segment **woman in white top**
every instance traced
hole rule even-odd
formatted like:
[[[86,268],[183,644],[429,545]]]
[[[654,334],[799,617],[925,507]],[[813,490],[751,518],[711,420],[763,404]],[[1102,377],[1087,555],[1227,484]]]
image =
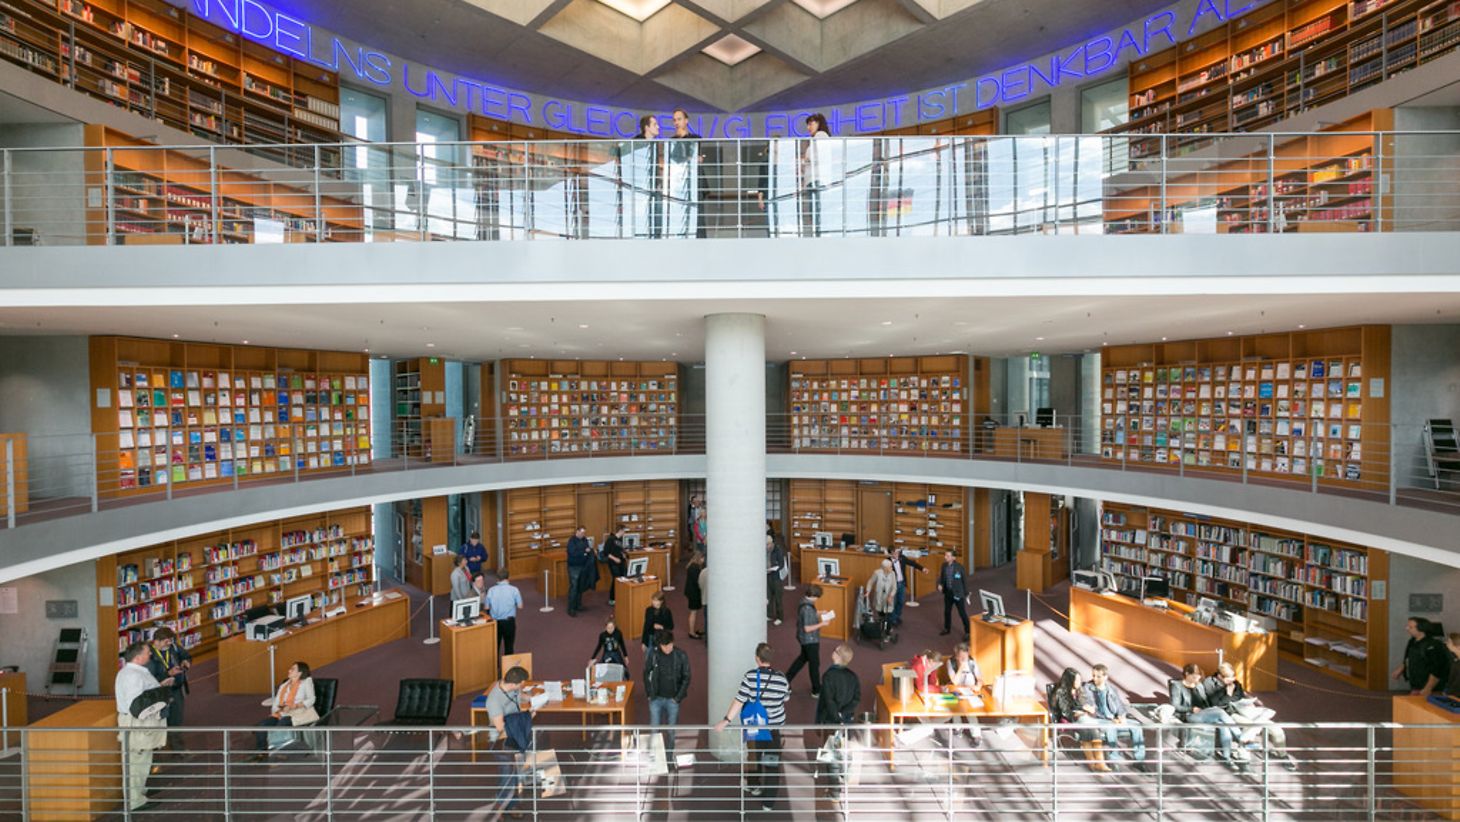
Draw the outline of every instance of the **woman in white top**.
[[[809,138],[801,143],[799,163],[799,172],[801,188],[801,236],[819,236],[821,228],[820,194],[822,188],[821,159],[815,140],[829,136],[829,128],[826,117],[820,113],[812,113],[805,120]]]
[[[291,664],[287,677],[279,687],[274,698],[271,716],[258,723],[260,727],[297,726],[311,725],[320,719],[314,708],[316,697],[309,666],[301,661]],[[260,731],[255,733],[257,748],[262,752],[268,747],[268,731]]]
[[[971,690],[976,697],[980,697],[983,683],[977,662],[972,658],[969,643],[961,642],[955,646],[954,655],[946,661],[946,671],[948,683],[953,687]],[[968,730],[976,747],[982,738],[976,717],[968,716],[963,718],[973,727]]]

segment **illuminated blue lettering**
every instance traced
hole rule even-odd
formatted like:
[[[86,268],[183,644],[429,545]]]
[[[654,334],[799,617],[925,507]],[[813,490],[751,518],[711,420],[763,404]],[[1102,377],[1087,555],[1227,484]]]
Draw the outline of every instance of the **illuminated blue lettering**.
[[[724,126],[724,136],[728,138],[746,138],[751,136],[751,129],[749,121],[743,115],[732,115],[726,119]]]
[[[1234,10],[1231,6],[1231,0],[1225,0],[1226,18],[1230,20],[1251,10],[1258,5],[1261,0],[1253,0],[1241,8]]]
[[[423,82],[421,91],[417,91],[411,87],[410,80],[411,69],[409,62],[402,65],[402,80],[404,88],[410,93],[415,96],[425,98],[432,97],[432,90],[429,81],[429,77]]]
[[[945,92],[950,96],[950,108],[954,114],[958,113],[958,91],[967,86],[967,83],[959,83],[945,87]]]
[[[606,108],[590,106],[585,109],[585,122],[588,133],[598,136],[611,136],[610,119],[610,111]]]
[[[532,125],[533,121],[529,108],[531,104],[531,99],[526,95],[520,93],[508,91],[507,94],[507,105],[508,119],[510,119],[513,112],[520,112],[522,118],[521,122],[526,125]]]
[[[433,71],[427,71],[427,81],[431,88],[431,99],[437,99],[437,90],[439,89],[441,95],[450,106],[455,107],[458,105],[458,95],[454,83],[450,87]]]
[[[337,69],[341,64],[340,60],[343,56],[344,64],[349,66],[354,72],[357,78],[364,78],[363,68],[364,64],[364,48],[357,48],[352,55],[352,51],[343,45],[338,39],[333,39],[333,67]]]
[[[1033,85],[1033,77],[1043,81],[1045,85],[1051,88],[1059,84],[1059,61],[1058,56],[1051,58],[1050,64],[1049,75],[1042,72],[1037,64],[1031,62],[1028,67],[1031,88]]]
[[[617,136],[627,138],[632,136],[637,133],[637,118],[630,112],[621,110],[614,116],[614,131]],[[628,124],[627,129],[622,125],[624,118],[628,118]]]
[[[882,130],[885,121],[883,108],[880,104],[870,103],[864,103],[855,107],[855,129],[860,133]]]
[[[1171,28],[1177,18],[1175,13],[1168,10],[1152,16],[1144,22],[1144,51],[1149,52],[1152,47],[1152,41],[1155,35],[1164,34],[1171,45],[1175,45],[1178,41]],[[1163,21],[1160,26],[1153,28],[1152,24],[1158,21]]]
[[[206,19],[212,19],[211,11],[215,6],[228,28],[237,31],[241,29],[238,0],[234,0],[231,4],[223,0],[198,0],[194,0],[194,7],[198,15]]]
[[[998,80],[993,77],[984,77],[978,79],[975,84],[975,100],[974,111],[981,110],[997,103],[1001,95],[1002,90]]]
[[[1142,48],[1129,29],[1122,31],[1119,42],[1116,47],[1115,52],[1115,58],[1118,62],[1121,56],[1121,52],[1128,47],[1134,49],[1137,58],[1143,55]]]
[[[1114,65],[1114,59],[1110,50],[1114,46],[1114,42],[1108,37],[1102,36],[1086,43],[1083,47],[1085,58],[1085,75],[1090,76],[1097,75]]]
[[[1187,37],[1193,36],[1203,16],[1209,12],[1216,17],[1219,22],[1225,22],[1225,18],[1222,13],[1217,7],[1214,0],[1201,0],[1194,14],[1188,29]]]
[[[267,41],[272,34],[274,27],[273,18],[269,11],[255,0],[241,0],[242,4],[240,31],[245,35],[255,39]],[[257,23],[261,20],[267,27],[261,31],[251,28],[250,21]],[[255,12],[251,16],[250,12]]]
[[[483,115],[497,119],[506,119],[508,115],[507,110],[507,93],[503,90],[483,83],[480,101],[480,110]]]
[[[886,107],[891,112],[890,127],[899,127],[902,122],[903,111],[909,101],[909,97],[905,96],[890,98],[886,101]]]
[[[945,92],[941,91],[933,91],[918,95],[917,102],[918,117],[921,119],[934,120],[941,118],[945,113],[947,108],[943,100]]]
[[[1015,68],[1005,70],[1000,77],[1000,84],[1002,91],[1002,101],[1006,103],[1014,102],[1029,96],[1031,90],[1029,84],[1029,66],[1025,65]]]
[[[275,17],[275,34],[274,43],[281,50],[301,58],[308,58],[308,50],[300,50],[296,44],[306,42],[311,28],[302,22],[279,12]],[[292,43],[286,44],[286,38]]]
[[[767,137],[779,137],[786,136],[789,130],[787,123],[787,115],[783,113],[774,113],[772,114],[767,114],[764,119],[764,132]],[[837,114],[834,110],[833,115]]]
[[[1077,78],[1085,76],[1082,72],[1074,68],[1075,64],[1083,55],[1083,49],[1074,49],[1062,57],[1055,56],[1052,70],[1057,78],[1070,77]]]
[[[391,61],[386,55],[374,51],[369,52],[362,52],[366,70],[363,78],[375,84],[385,86],[392,84],[390,71]]]
[[[802,111],[795,114],[790,121],[789,126],[790,136],[799,137],[805,137],[809,136],[809,130],[806,129],[806,121],[812,112],[806,111]]]
[[[555,100],[544,101],[541,111],[544,123],[549,127],[560,130],[568,130],[568,125],[570,113],[563,102]]]

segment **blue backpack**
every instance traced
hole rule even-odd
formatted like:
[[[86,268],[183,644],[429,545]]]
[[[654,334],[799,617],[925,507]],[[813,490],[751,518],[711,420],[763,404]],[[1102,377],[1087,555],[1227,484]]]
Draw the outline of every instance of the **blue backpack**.
[[[744,740],[749,741],[769,741],[771,737],[768,713],[760,698],[762,693],[761,678],[761,672],[757,668],[756,675],[756,694],[752,700],[743,705],[740,716],[742,725],[753,727],[744,732]]]

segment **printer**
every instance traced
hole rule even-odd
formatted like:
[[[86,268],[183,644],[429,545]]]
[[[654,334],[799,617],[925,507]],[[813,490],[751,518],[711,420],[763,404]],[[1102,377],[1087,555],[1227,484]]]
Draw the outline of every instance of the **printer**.
[[[246,637],[250,640],[266,641],[275,634],[283,631],[285,626],[285,618],[277,614],[271,614],[246,623]]]

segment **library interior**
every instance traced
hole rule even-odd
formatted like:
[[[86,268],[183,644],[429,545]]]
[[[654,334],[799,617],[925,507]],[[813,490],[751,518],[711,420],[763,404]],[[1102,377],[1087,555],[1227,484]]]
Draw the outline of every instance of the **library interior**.
[[[887,819],[1460,820],[1460,0],[329,0],[0,0],[0,819],[61,820],[290,818]]]

